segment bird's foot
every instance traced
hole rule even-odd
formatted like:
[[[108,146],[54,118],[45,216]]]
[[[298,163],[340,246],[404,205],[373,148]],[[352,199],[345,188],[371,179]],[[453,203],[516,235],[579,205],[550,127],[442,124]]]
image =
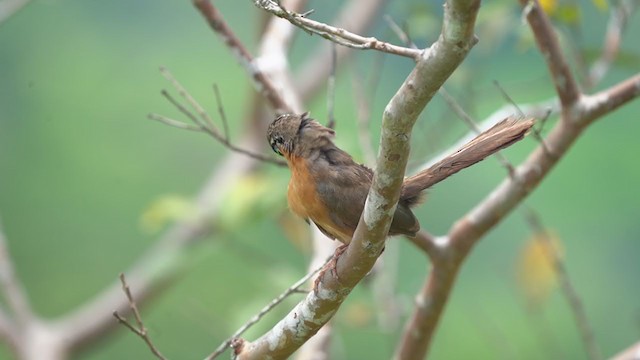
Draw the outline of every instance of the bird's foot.
[[[347,249],[349,245],[343,244],[337,247],[330,261],[320,271],[314,281],[313,290],[314,288],[314,292],[318,287],[320,280],[324,275],[327,270],[330,270],[332,274],[339,283],[340,281],[337,271],[337,262],[339,258]]]

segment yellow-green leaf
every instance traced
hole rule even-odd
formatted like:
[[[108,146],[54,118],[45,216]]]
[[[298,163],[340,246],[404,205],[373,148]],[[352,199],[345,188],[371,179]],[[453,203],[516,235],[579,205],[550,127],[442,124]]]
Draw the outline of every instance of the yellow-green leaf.
[[[167,194],[169,195],[164,195],[155,200],[141,215],[140,224],[142,228],[145,232],[152,233],[159,231],[164,226],[171,221],[183,220],[191,218],[195,215],[195,209],[192,202],[188,199],[182,196],[173,194]]]
[[[523,248],[517,263],[517,267],[518,283],[531,306],[540,306],[549,296],[556,285],[556,275],[553,265],[553,254],[548,251],[553,251],[558,257],[562,258],[562,250],[559,238],[553,233],[545,232],[532,235]]]

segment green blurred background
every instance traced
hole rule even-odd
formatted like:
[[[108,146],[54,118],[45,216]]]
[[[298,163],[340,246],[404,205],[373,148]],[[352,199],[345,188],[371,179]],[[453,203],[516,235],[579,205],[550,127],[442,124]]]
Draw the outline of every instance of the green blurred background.
[[[158,239],[163,231],[143,226],[142,217],[158,199],[191,199],[228,150],[204,135],[181,131],[145,119],[150,111],[176,116],[176,112],[158,93],[169,86],[157,70],[164,65],[214,114],[215,110],[211,83],[219,84],[234,140],[241,135],[240,123],[253,90],[245,74],[187,1],[153,1],[37,0],[0,26],[0,216],[17,271],[37,312],[46,318],[64,315],[110,284]],[[605,355],[612,355],[640,338],[640,220],[640,171],[637,166],[640,102],[635,101],[593,125],[528,201],[561,240],[567,267]],[[286,208],[285,192],[288,173],[284,168],[266,168],[257,180],[267,185],[268,203],[254,206],[270,211],[251,211],[246,218],[230,219],[225,231],[203,241],[185,261],[184,275],[141,310],[155,342],[170,359],[202,358],[267,302],[304,274],[310,254],[287,238],[278,223]],[[432,359],[472,358],[585,358],[585,353],[565,298],[555,289],[534,309],[529,308],[516,275],[530,231],[522,216],[516,211],[479,243],[463,268],[432,347]],[[480,42],[447,87],[478,120],[506,103],[491,82],[497,79],[518,103],[542,101],[554,95],[546,70],[514,2],[489,2],[482,8],[478,31]],[[333,352],[335,359],[388,359],[398,339],[398,330],[379,328],[371,285],[359,286],[337,315]],[[431,189],[428,202],[417,211],[423,227],[439,235],[506,176],[495,160],[489,160]],[[351,85],[353,72],[369,77],[379,70],[380,54],[360,51],[352,65],[339,67],[336,108],[338,143],[363,161],[355,132],[355,108]],[[416,126],[411,164],[417,165],[467,131],[437,97]],[[600,48],[609,12],[595,3],[583,2],[577,22],[558,17],[568,54],[575,48],[591,56]],[[396,297],[407,313],[429,269],[424,257],[404,240],[395,240],[388,250],[389,263],[398,265]],[[439,2],[392,1],[383,12],[407,23],[414,38],[422,47],[436,38],[442,9]],[[116,328],[73,359],[152,359],[143,342],[123,328]],[[391,95],[411,69],[411,62],[386,56],[377,92],[372,97],[372,135],[377,139],[376,122]],[[216,1],[228,22],[254,53],[260,15],[250,2]],[[622,43],[622,55],[599,89],[635,74],[640,67],[640,43],[631,36]],[[305,60],[308,51],[322,40],[300,33],[292,51],[293,66]],[[329,22],[342,1],[311,1],[309,7],[318,9],[315,18]],[[298,298],[294,297],[246,335],[251,340],[269,328]],[[521,161],[536,144],[530,138],[506,152],[512,161]],[[325,93],[307,105],[316,118],[326,120]],[[367,33],[398,43],[382,20]],[[638,34],[640,26],[633,21],[627,34]],[[0,358],[11,358],[7,349],[0,345]]]

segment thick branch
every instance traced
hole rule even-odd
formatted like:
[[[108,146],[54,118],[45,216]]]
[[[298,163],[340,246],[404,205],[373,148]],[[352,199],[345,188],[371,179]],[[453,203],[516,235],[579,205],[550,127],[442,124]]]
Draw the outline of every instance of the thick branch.
[[[527,160],[517,167],[511,177],[506,179],[482,201],[461,219],[450,229],[445,253],[440,261],[434,263],[434,273],[443,275],[429,277],[421,291],[421,297],[427,300],[426,305],[415,310],[397,353],[399,359],[412,358],[423,358],[427,352],[439,319],[442,313],[460,265],[475,243],[516,207],[529,193],[535,189],[580,135],[589,121],[613,110],[628,101],[640,95],[639,86],[640,80],[637,76],[593,96],[600,99],[608,94],[617,94],[613,97],[620,100],[612,107],[597,101],[595,105],[590,97],[582,97],[575,108],[580,110],[573,113],[564,113],[563,116],[579,116],[570,120],[559,121],[546,138],[544,143],[537,147]],[[419,331],[414,331],[415,327],[425,321]],[[453,276],[448,275],[449,271]]]
[[[578,115],[582,114],[577,121],[587,124],[616,109],[639,96],[640,96],[640,73],[624,81],[605,90],[599,92],[593,95],[586,95],[582,97],[580,104],[576,111]]]
[[[414,69],[388,105],[384,113],[381,149],[373,182],[360,223],[346,252],[337,260],[337,273],[339,280],[329,271],[323,273],[318,279],[316,291],[312,292],[269,332],[254,342],[246,342],[235,351],[238,359],[286,358],[321,328],[335,313],[342,302],[355,285],[363,278],[372,267],[383,248],[391,218],[399,196],[409,151],[409,140],[412,127],[419,114],[446,79],[462,61],[473,44],[473,29],[479,1],[451,1],[447,4],[443,34],[429,52],[423,52]]]

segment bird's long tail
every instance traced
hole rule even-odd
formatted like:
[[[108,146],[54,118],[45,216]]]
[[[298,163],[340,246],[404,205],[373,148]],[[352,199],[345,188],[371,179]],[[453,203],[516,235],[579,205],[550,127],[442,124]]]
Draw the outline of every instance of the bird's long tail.
[[[401,198],[410,206],[420,203],[422,191],[432,186],[463,169],[468,167],[478,162],[500,150],[507,147],[524,138],[535,122],[534,118],[518,119],[510,117],[498,123],[489,129],[483,132],[470,141],[457,151],[418,173],[405,179],[402,191]]]

